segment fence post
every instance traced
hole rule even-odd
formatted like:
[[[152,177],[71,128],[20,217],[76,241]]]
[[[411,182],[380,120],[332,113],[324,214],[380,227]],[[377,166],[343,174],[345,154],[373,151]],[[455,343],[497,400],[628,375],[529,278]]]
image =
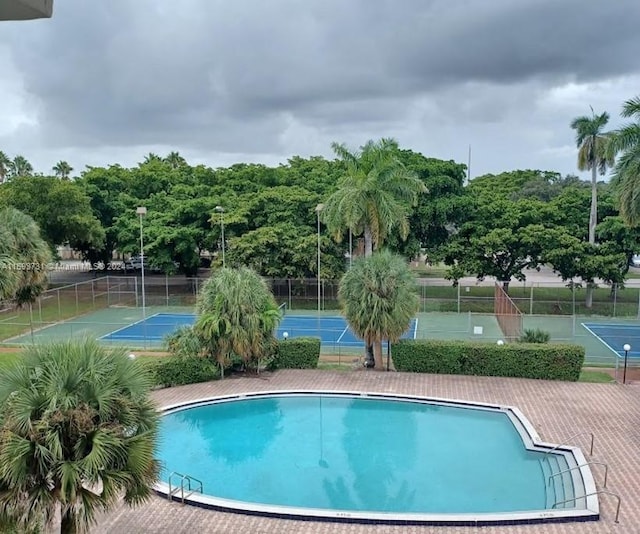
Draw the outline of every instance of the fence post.
[[[59,314],[58,317],[58,321],[60,321],[62,316],[61,311],[60,288],[56,290],[57,294],[58,310]]]
[[[291,278],[289,278],[287,279],[288,285],[288,309],[291,310],[292,306],[292,287]]]
[[[532,283],[530,291],[530,308],[529,315],[533,316],[533,304],[534,296],[533,298],[534,292],[534,287]]]
[[[94,310],[95,308],[95,280],[93,280],[91,281],[92,299],[92,306]]]
[[[75,290],[76,310],[76,315],[80,314],[79,313],[79,306],[78,287],[78,283],[74,284]]]
[[[138,287],[137,281],[137,277],[134,277],[134,282],[135,302],[135,307],[138,308],[139,306]]]
[[[39,319],[41,326],[43,322],[42,315],[42,297],[40,296],[38,296],[37,301],[38,299],[39,315]]]
[[[165,290],[166,300],[166,306],[169,307],[169,282],[168,275],[169,274],[165,273],[165,286],[166,292]]]
[[[460,306],[461,296],[460,285],[458,282],[457,287],[457,312],[459,315],[460,311]]]
[[[614,292],[613,298],[614,296],[613,305],[613,317],[616,317],[616,311],[617,305],[616,307],[617,301],[617,284],[614,283],[613,286],[613,294]]]

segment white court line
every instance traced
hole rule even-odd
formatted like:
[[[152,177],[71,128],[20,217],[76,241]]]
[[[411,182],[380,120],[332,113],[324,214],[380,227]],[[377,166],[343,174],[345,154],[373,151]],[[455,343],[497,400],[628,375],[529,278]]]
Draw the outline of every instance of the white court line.
[[[415,340],[417,337],[418,319],[419,318],[414,318],[415,322],[413,334],[413,339]]]
[[[161,313],[157,313],[150,316],[148,316],[133,323],[131,323],[123,327],[117,329],[113,331],[98,338],[99,339],[103,339],[116,333],[131,327],[132,326],[145,322],[149,319],[158,315]]]
[[[599,336],[593,331],[584,323],[581,323],[582,326],[594,336],[610,350],[617,356],[615,357],[621,358],[621,356],[618,351],[615,350]]]

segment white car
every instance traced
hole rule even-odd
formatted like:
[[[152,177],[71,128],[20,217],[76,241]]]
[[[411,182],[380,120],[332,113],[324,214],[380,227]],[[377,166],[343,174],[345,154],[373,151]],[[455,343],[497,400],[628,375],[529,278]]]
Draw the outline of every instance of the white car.
[[[631,257],[630,264],[631,266],[640,268],[640,254],[635,254]]]
[[[143,257],[139,255],[133,256],[128,260],[124,261],[125,270],[132,270],[136,271],[142,269]]]

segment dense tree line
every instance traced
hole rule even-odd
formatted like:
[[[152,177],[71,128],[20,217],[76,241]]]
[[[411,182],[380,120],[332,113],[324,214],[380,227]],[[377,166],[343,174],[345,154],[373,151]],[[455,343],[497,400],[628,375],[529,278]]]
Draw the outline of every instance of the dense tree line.
[[[450,266],[449,276],[454,282],[463,276],[493,276],[505,282],[526,277],[525,270],[548,264],[566,281],[580,280],[590,288],[596,278],[618,283],[623,282],[630,257],[639,249],[636,225],[639,208],[638,122],[628,124],[619,130],[604,132],[608,114],[593,115],[576,118],[570,126],[575,130],[578,169],[591,171],[591,183],[550,171],[521,170],[477,177],[466,185],[464,164],[434,159],[399,147],[393,140],[370,141],[357,152],[334,143],[337,159],[292,157],[287,163],[272,168],[259,164],[240,164],[214,169],[202,165],[192,166],[176,151],[162,157],[151,153],[136,167],[89,167],[70,181],[71,168],[65,161],[56,163],[53,176],[34,175],[30,164],[20,156],[11,160],[1,153],[0,166],[4,183],[0,187],[0,206],[13,206],[27,213],[39,224],[43,237],[51,247],[67,243],[93,263],[108,265],[114,254],[127,255],[139,252],[139,224],[135,207],[144,205],[148,210],[144,221],[145,251],[150,263],[167,272],[196,273],[204,252],[219,252],[224,224],[227,265],[245,265],[268,277],[317,277],[317,223],[321,223],[322,278],[338,279],[344,271],[351,245],[358,256],[381,243],[410,259],[425,253],[429,261],[443,261]],[[624,115],[637,120],[639,102],[637,98],[625,103]],[[615,179],[609,184],[596,178],[612,165]],[[372,201],[378,212],[367,212]]]

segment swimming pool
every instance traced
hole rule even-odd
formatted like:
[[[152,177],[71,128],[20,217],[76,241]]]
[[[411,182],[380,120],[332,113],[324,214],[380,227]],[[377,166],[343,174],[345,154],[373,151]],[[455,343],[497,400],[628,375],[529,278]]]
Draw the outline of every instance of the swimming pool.
[[[189,475],[203,481],[204,495],[192,494],[187,501],[201,506],[278,516],[373,522],[459,524],[489,524],[518,521],[527,522],[598,519],[598,499],[581,497],[596,487],[581,451],[571,447],[550,451],[555,445],[540,443],[534,430],[516,408],[390,395],[316,392],[273,392],[211,399],[169,408],[164,416],[158,457],[164,466],[163,483],[156,489],[166,495],[169,474],[175,472]],[[575,501],[554,507],[556,503],[576,497]]]

